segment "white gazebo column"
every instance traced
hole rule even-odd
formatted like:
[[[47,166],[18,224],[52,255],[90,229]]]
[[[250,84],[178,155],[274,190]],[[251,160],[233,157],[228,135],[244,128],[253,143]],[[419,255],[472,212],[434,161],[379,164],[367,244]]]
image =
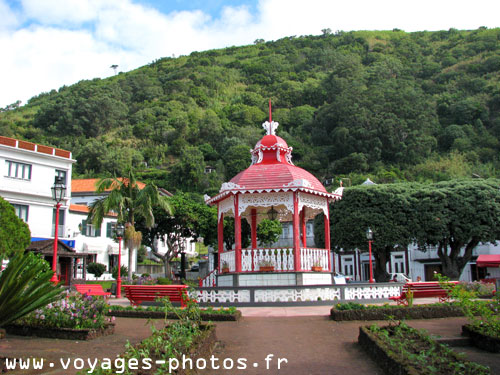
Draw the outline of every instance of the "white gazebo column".
[[[301,270],[300,255],[300,236],[299,219],[298,200],[298,196],[297,192],[293,192],[293,205],[294,209],[293,216],[293,237],[294,259],[294,267],[296,272]]]
[[[236,194],[234,198],[234,202],[235,234],[235,272],[241,272],[241,247],[242,249],[241,242],[241,218],[239,210],[239,194]]]

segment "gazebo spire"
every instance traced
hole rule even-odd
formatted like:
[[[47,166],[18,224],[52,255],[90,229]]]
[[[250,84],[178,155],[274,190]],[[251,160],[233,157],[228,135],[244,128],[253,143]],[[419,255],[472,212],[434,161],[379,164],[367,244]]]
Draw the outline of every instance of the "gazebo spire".
[[[271,99],[269,99],[269,122],[272,123],[272,108]]]
[[[276,135],[275,133],[277,128],[279,125],[279,123],[277,122],[273,122],[272,119],[272,108],[271,99],[269,99],[269,121],[264,122],[262,125],[262,126],[266,131],[266,135]]]

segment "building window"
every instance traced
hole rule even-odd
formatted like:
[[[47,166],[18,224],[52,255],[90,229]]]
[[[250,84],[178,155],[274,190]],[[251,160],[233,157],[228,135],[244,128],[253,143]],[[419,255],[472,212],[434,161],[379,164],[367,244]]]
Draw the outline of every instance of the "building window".
[[[65,215],[65,211],[62,209],[60,209],[59,212],[58,235],[58,237],[64,237],[64,229]],[[52,226],[52,234],[54,237],[55,233],[55,223],[56,209],[53,209]]]
[[[109,238],[114,238],[115,234],[115,223],[111,222],[108,222],[106,228],[106,237]]]
[[[31,171],[32,167],[30,164],[26,164],[12,161],[6,160],[6,166],[7,172],[6,176],[8,177],[20,179],[25,180],[31,180]]]
[[[63,181],[64,185],[67,185],[67,172],[64,170],[57,170],[56,168],[55,175],[57,177],[63,178],[62,179],[62,183]]]
[[[95,225],[88,223],[87,220],[83,220],[82,223],[82,233],[84,236],[91,237],[100,237],[101,235],[101,231],[100,227],[98,228],[95,227]]]
[[[26,223],[28,222],[28,216],[29,206],[25,205],[13,204],[12,205],[14,208],[17,216],[21,219]]]

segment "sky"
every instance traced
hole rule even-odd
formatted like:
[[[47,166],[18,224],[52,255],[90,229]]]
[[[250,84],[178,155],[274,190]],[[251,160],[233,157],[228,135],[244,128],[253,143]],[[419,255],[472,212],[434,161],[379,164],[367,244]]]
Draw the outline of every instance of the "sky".
[[[115,74],[112,65],[118,65],[117,72],[126,72],[147,64],[159,58],[185,55],[198,51],[251,44],[257,39],[276,40],[286,36],[317,35],[324,29],[348,31],[355,30],[390,30],[398,28],[408,32],[425,30],[476,29],[481,26],[491,28],[500,27],[500,1],[496,0],[305,0],[0,0],[0,109],[21,99],[23,105],[30,97],[86,79],[105,78]]]

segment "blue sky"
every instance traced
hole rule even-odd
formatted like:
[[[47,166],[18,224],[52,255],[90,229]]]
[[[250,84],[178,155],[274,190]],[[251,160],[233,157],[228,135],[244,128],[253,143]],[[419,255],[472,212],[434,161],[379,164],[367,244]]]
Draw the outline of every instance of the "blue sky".
[[[397,28],[407,31],[461,29],[475,29],[481,26],[500,27],[500,1],[495,0],[288,0],[49,0],[0,0],[0,43],[2,50],[0,65],[0,108],[19,100],[24,104],[31,97],[84,79],[105,78],[115,73],[109,66],[116,64],[119,71],[130,71],[159,58],[184,55],[197,51],[250,44],[257,39],[274,40],[287,36],[318,35],[322,29],[341,30],[390,30]]]

